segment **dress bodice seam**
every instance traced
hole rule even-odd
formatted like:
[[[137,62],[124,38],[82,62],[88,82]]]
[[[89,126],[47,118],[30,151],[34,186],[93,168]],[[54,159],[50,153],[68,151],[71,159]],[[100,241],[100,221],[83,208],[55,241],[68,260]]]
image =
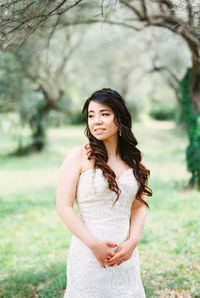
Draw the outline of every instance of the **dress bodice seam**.
[[[102,174],[103,176],[103,172],[102,169],[98,168],[94,169],[95,168],[89,168],[87,169],[79,175],[79,180],[82,176],[87,175],[85,174],[92,171],[95,172],[93,171],[97,171],[99,170]],[[131,168],[129,168],[124,171],[123,172],[120,176],[119,178],[115,178],[116,181],[118,181],[129,171],[134,169]]]

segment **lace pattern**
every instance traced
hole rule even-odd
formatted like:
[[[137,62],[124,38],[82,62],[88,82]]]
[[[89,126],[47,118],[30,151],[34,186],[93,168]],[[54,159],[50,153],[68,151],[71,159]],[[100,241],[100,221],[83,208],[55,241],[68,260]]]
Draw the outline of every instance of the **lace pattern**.
[[[122,174],[120,178],[116,180],[121,191],[119,199],[113,207],[113,203],[116,198],[116,194],[108,189],[108,183],[103,174],[101,169],[88,169],[80,175],[77,186],[77,197],[76,199],[80,214],[82,220],[86,226],[97,238],[110,240],[118,244],[118,245],[129,237],[130,219],[130,208],[138,189],[139,185],[134,176],[132,169],[128,169]],[[106,269],[102,268],[89,248],[81,241],[77,237],[73,235],[71,240],[67,263],[67,287],[63,298],[142,298],[146,297],[142,283],[140,273],[138,248],[135,249],[130,259],[121,264],[110,267],[105,263]],[[109,248],[114,250],[117,248]]]

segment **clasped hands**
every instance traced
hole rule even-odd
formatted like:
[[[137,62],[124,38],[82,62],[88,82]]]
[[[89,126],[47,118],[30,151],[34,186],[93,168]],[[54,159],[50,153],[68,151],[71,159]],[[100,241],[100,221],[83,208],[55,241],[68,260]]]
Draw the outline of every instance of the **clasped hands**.
[[[100,263],[101,267],[105,268],[105,263],[109,266],[114,266],[115,264],[119,265],[130,258],[134,250],[137,245],[138,244],[131,239],[128,239],[122,242],[114,252],[108,247],[117,247],[117,244],[114,243],[108,240],[98,239],[97,240],[91,249],[94,255]]]

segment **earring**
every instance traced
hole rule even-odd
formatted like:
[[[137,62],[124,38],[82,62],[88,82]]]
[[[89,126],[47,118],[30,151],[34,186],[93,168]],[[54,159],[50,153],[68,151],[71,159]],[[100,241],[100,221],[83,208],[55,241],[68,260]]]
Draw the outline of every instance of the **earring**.
[[[120,126],[118,132],[119,130],[119,136],[122,136],[122,131]]]

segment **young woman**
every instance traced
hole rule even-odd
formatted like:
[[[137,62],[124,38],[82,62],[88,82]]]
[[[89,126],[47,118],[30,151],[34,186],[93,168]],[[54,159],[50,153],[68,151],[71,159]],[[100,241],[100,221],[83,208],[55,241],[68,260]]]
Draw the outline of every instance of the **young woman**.
[[[146,195],[151,196],[152,192],[147,183],[150,171],[145,168],[140,150],[136,148],[137,141],[131,130],[131,116],[120,94],[112,89],[105,88],[94,93],[85,102],[82,113],[87,125],[85,133],[89,140],[88,144],[72,148],[60,167],[57,190],[57,211],[68,228],[73,233],[71,241],[67,265],[67,288],[63,298],[144,298],[145,294],[140,275],[139,258],[137,247],[143,230],[148,205],[146,201]],[[80,218],[73,208],[75,199],[79,208]]]

